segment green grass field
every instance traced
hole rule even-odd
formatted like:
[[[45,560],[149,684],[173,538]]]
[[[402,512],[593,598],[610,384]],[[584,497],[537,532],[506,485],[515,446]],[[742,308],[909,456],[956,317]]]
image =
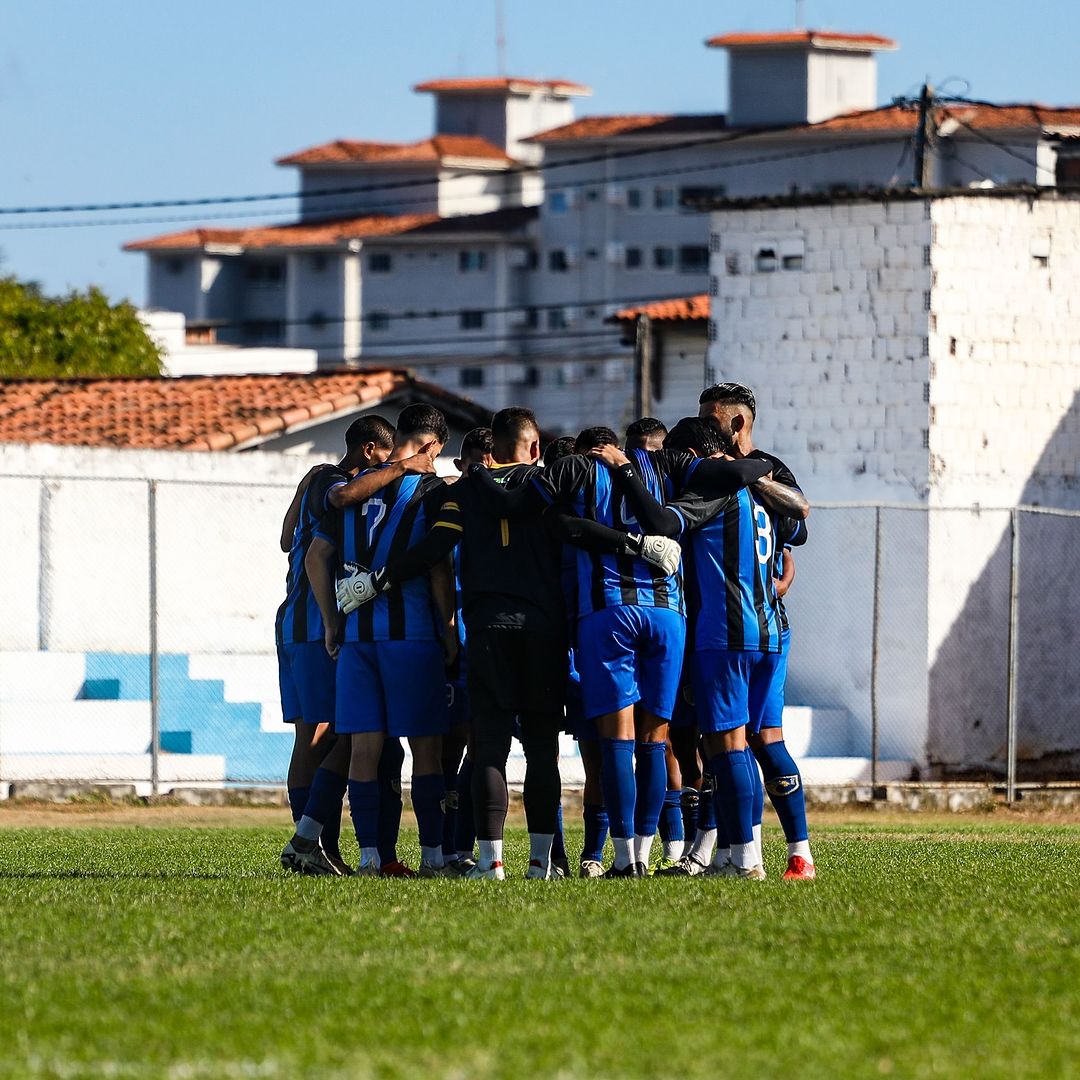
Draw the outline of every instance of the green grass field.
[[[286,877],[275,866],[286,828],[258,827],[0,827],[0,1075],[16,1077],[775,1076],[1080,1076],[1080,825],[1017,824],[984,817],[868,824],[833,816],[815,828],[819,881],[811,886],[781,883],[783,847],[775,831],[766,834],[770,881],[693,880],[525,882],[315,880]],[[509,862],[522,867],[524,833],[511,837]]]

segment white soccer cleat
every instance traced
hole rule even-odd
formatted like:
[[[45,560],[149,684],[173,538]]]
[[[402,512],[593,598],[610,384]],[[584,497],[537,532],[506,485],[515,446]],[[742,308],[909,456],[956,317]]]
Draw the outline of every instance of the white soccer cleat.
[[[345,614],[350,614],[379,595],[374,582],[374,575],[355,562],[346,562],[345,567],[348,576],[337,579],[335,588],[338,610]]]
[[[712,865],[706,871],[707,876],[743,879],[747,880],[765,880],[767,876],[764,867],[760,864],[752,867],[744,868],[739,867],[729,860],[719,867]]]
[[[343,876],[342,872],[335,867],[327,858],[319,842],[312,841],[310,849],[302,838],[294,835],[285,846],[280,857],[281,864],[284,869],[307,876]]]
[[[529,864],[528,868],[525,874],[525,879],[540,880],[557,880],[563,877],[562,872],[550,864],[546,867],[536,860],[532,860]]]
[[[679,543],[672,539],[660,536],[644,536],[640,558],[658,567],[668,576],[675,574],[678,570],[681,562],[681,547]]]
[[[501,862],[496,862],[485,868],[479,864],[473,866],[467,873],[465,877],[470,880],[505,880],[506,876],[504,866]]]
[[[598,861],[589,859],[581,862],[579,870],[579,877],[585,879],[602,878],[604,875],[604,868],[602,863]]]
[[[710,868],[703,864],[691,854],[684,854],[681,858],[666,866],[662,866],[656,871],[656,875],[667,877],[687,877],[702,876],[709,873]]]

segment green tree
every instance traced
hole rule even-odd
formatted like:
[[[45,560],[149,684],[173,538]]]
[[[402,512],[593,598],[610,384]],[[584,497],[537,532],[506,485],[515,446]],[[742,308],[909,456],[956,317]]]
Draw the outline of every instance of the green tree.
[[[132,305],[125,302],[113,305],[97,287],[55,298],[43,296],[37,285],[0,277],[0,378],[57,378],[87,376],[152,376],[161,374],[161,357],[159,347],[149,338]]]

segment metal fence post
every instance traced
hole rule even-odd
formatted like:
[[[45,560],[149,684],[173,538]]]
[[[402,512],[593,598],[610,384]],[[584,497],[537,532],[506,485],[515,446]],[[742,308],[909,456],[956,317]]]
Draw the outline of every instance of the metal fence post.
[[[1017,707],[1018,627],[1019,557],[1019,510],[1014,507],[1010,512],[1011,541],[1008,652],[1006,778],[1006,800],[1010,804],[1016,800]]]
[[[879,723],[878,706],[878,686],[881,614],[882,544],[883,515],[882,506],[875,507],[875,551],[873,597],[872,651],[871,660],[871,776],[872,798],[876,799],[882,796],[878,789]]]
[[[149,581],[148,593],[149,615],[150,706],[151,726],[151,791],[154,796],[159,794],[160,777],[159,771],[160,729],[159,702],[159,666],[158,643],[156,512],[156,481],[151,479],[148,483],[148,519]]]

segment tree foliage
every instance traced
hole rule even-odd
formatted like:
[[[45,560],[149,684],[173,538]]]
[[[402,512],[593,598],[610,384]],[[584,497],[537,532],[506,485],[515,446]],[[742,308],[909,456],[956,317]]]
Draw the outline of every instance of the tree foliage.
[[[44,297],[37,285],[18,282],[12,277],[0,278],[0,378],[58,378],[84,376],[151,376],[161,374],[160,348],[151,340],[132,305],[126,302],[113,305],[96,286],[84,292],[73,291],[64,297]]]

